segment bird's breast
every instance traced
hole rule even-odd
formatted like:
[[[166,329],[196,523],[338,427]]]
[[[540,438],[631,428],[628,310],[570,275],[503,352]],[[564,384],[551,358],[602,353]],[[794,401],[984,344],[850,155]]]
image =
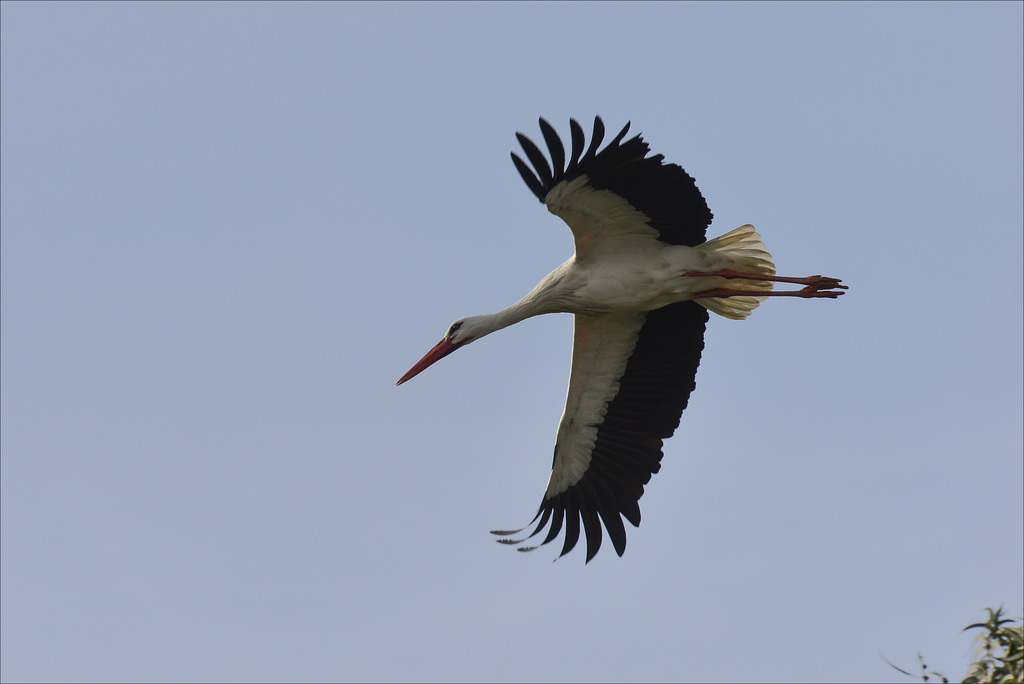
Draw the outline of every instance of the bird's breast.
[[[658,257],[641,260],[605,260],[598,264],[581,268],[580,286],[576,293],[576,299],[581,307],[606,311],[617,310],[648,310],[666,305],[664,298],[672,278],[672,270],[669,262]]]

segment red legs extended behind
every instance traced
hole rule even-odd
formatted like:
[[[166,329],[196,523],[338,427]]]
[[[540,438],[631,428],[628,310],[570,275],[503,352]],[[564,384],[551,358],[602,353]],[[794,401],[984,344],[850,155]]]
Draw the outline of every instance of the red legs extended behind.
[[[843,294],[842,290],[848,289],[846,285],[841,285],[841,279],[816,275],[800,278],[738,272],[730,269],[723,269],[718,271],[702,272],[686,272],[683,276],[715,276],[730,279],[736,278],[776,282],[781,282],[805,285],[802,289],[793,291],[773,291],[735,290],[727,288],[716,288],[700,292],[692,296],[692,299],[715,297],[742,296],[792,296],[808,298],[817,297],[836,298]]]

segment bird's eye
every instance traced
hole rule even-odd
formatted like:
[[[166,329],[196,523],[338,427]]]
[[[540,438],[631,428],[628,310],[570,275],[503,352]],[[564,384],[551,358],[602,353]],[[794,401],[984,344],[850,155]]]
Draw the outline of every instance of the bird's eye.
[[[462,324],[462,322],[459,322],[452,324],[448,332],[449,336],[451,335],[461,328]]]

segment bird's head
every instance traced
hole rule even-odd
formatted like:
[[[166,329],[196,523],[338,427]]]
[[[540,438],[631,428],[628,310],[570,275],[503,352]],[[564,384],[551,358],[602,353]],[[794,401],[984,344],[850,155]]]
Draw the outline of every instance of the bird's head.
[[[490,332],[482,325],[487,317],[483,316],[470,316],[456,321],[451,324],[442,340],[436,345],[395,384],[400,385],[418,374],[434,363],[455,351],[457,349]]]

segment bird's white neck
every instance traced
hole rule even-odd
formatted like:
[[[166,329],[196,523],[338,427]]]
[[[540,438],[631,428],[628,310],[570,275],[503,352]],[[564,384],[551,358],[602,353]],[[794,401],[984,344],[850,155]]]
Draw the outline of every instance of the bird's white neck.
[[[532,303],[525,298],[508,307],[493,313],[470,316],[464,318],[463,330],[465,335],[475,340],[491,333],[513,325],[525,319],[548,311],[536,310]]]
[[[517,302],[497,312],[467,317],[464,321],[464,329],[474,340],[496,331],[512,325],[533,316],[542,314],[568,311],[561,286],[570,262],[566,262],[539,282],[533,289]]]

